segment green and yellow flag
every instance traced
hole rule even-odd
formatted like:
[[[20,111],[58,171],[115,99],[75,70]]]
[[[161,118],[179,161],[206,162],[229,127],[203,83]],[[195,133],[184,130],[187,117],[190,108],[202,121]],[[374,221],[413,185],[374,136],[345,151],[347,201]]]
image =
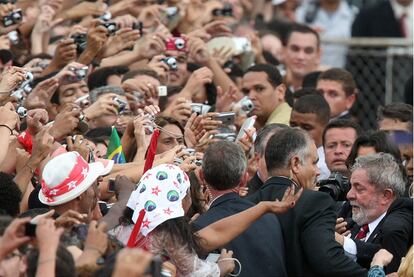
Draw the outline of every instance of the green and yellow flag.
[[[112,160],[117,164],[126,163],[126,159],[122,149],[121,141],[116,129],[117,128],[112,127],[112,131],[107,150],[107,153],[106,158]]]

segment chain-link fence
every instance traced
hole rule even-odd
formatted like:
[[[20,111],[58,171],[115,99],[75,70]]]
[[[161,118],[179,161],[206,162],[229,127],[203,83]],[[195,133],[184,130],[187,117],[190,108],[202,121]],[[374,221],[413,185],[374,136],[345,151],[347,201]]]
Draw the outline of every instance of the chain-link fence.
[[[413,68],[413,46],[412,41],[404,39],[374,38],[353,38],[341,40],[337,39],[333,40],[324,40],[323,45],[332,45],[341,46],[346,45],[348,48],[346,67],[353,75],[356,81],[359,92],[352,112],[364,129],[372,129],[376,128],[376,113],[378,106],[394,102],[406,102],[406,87],[408,82],[412,82]]]

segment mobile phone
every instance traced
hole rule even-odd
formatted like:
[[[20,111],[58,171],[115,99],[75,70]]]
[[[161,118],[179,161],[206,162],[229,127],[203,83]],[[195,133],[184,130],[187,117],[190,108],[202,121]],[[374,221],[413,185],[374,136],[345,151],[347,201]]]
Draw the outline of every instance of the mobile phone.
[[[206,261],[212,262],[216,263],[214,262],[217,262],[220,256],[220,254],[216,253],[209,253],[206,259]]]
[[[25,226],[25,236],[31,237],[35,237],[36,235],[36,230],[37,224],[36,224],[31,221],[31,222],[26,223]]]
[[[107,191],[111,193],[115,192],[116,185],[115,180],[116,179],[109,179],[108,183],[108,187]]]
[[[241,128],[237,136],[236,141],[239,141],[245,134],[246,133],[245,130],[252,128],[254,125],[256,120],[256,116],[253,116],[246,119],[241,127]],[[255,135],[254,134],[253,139],[255,139]]]
[[[223,112],[218,115],[219,116],[214,117],[215,120],[217,120],[221,121],[223,125],[233,125],[235,120],[235,113],[233,112]]]

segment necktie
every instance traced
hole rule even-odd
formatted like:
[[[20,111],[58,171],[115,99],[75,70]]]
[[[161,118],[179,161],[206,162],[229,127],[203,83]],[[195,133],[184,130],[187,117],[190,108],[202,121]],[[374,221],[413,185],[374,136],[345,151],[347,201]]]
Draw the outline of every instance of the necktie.
[[[400,28],[402,37],[407,37],[407,33],[406,22],[405,23],[407,16],[407,14],[405,13],[403,13],[400,18],[399,22],[400,24]]]
[[[368,224],[364,224],[366,225],[361,226],[360,230],[355,237],[356,239],[363,240],[366,238],[366,235],[368,232],[369,231]]]

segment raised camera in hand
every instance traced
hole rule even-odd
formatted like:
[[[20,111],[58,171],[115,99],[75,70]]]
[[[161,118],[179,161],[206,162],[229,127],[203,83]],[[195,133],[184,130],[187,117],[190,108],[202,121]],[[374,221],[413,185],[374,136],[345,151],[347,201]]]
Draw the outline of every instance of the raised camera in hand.
[[[22,22],[23,18],[23,14],[21,9],[17,9],[11,12],[7,15],[3,17],[3,25],[4,27],[8,27],[13,25]]]

